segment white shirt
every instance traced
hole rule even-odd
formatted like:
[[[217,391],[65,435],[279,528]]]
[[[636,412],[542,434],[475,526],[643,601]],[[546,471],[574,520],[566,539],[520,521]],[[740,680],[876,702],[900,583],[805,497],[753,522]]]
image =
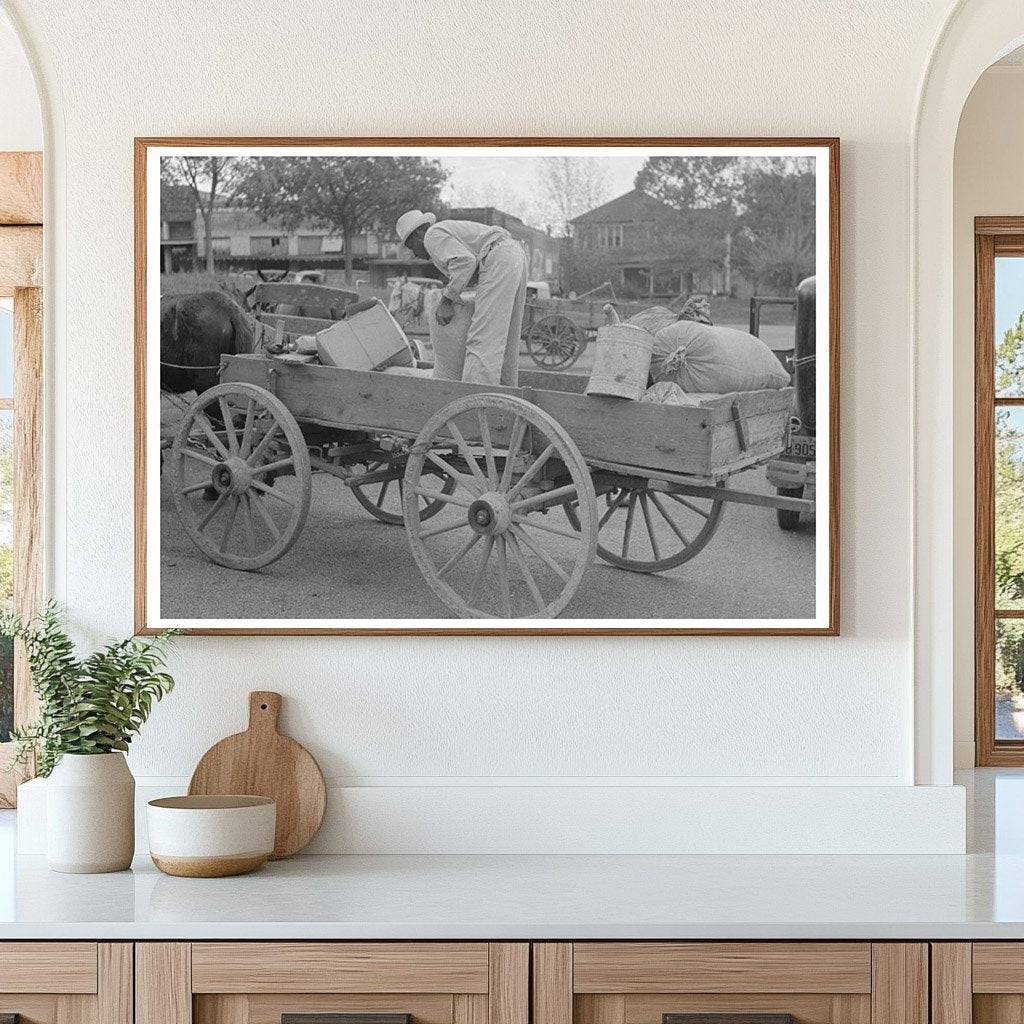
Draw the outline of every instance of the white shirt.
[[[449,279],[442,292],[443,296],[459,302],[461,294],[470,284],[471,279],[478,268],[480,259],[493,245],[513,237],[503,228],[471,221],[455,220],[443,220],[432,225],[424,235],[424,244],[432,261]]]

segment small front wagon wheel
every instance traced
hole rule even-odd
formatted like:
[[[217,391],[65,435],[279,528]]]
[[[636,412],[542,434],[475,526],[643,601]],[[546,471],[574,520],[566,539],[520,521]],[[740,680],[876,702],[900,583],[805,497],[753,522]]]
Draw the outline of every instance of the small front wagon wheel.
[[[597,506],[590,471],[574,441],[549,414],[516,396],[478,394],[454,401],[430,418],[418,436],[409,456],[404,482],[405,526],[414,558],[430,589],[457,615],[464,618],[554,618],[562,612],[577,591],[597,548]],[[579,530],[572,530],[560,509],[567,502],[577,502]],[[446,508],[428,522],[424,517],[420,498],[442,503]],[[428,466],[456,480],[452,494],[442,494],[440,478]]]
[[[526,339],[528,352],[535,364],[544,369],[551,370],[566,370],[575,363],[586,347],[586,334],[569,318],[559,313],[543,317],[535,322],[528,331]]]
[[[169,466],[173,500],[187,534],[196,546],[215,563],[238,570],[256,570],[285,555],[300,533],[308,512],[311,493],[311,469],[308,451],[298,423],[278,398],[259,386],[246,383],[224,383],[203,392],[186,411],[170,451]]]

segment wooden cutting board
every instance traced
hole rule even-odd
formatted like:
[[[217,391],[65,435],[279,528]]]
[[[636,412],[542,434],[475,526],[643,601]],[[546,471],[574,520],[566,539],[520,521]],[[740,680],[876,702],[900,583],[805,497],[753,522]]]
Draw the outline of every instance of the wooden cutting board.
[[[280,859],[298,853],[313,839],[320,827],[325,812],[326,792],[324,780],[317,762],[297,741],[278,732],[278,722],[282,704],[281,694],[261,691],[249,694],[249,723],[246,731],[229,736],[215,744],[200,760],[193,774],[188,791],[190,795],[233,794],[256,795],[274,799],[277,805],[277,817],[275,843],[272,859]]]

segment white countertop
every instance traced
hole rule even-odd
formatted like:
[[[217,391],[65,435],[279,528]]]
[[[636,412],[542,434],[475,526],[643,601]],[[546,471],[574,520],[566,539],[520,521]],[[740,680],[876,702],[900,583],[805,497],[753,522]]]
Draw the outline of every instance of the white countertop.
[[[400,856],[302,857],[272,864],[252,876],[217,880],[186,880],[165,876],[141,860],[134,871],[102,876],[72,876],[49,873],[41,857],[22,858],[0,880],[0,938],[183,939],[622,939],[865,938],[891,939],[1024,938],[1024,856],[973,855],[876,857],[532,856]]]

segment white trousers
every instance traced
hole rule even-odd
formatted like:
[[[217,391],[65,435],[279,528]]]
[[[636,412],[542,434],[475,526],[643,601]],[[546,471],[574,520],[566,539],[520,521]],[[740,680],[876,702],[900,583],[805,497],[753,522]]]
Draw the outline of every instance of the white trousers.
[[[498,244],[487,253],[480,265],[476,296],[463,342],[461,327],[465,329],[465,312],[457,304],[455,317],[449,327],[434,331],[435,357],[434,377],[441,379],[458,379],[479,384],[516,386],[518,382],[518,362],[528,271],[525,253],[517,242],[510,240]]]

